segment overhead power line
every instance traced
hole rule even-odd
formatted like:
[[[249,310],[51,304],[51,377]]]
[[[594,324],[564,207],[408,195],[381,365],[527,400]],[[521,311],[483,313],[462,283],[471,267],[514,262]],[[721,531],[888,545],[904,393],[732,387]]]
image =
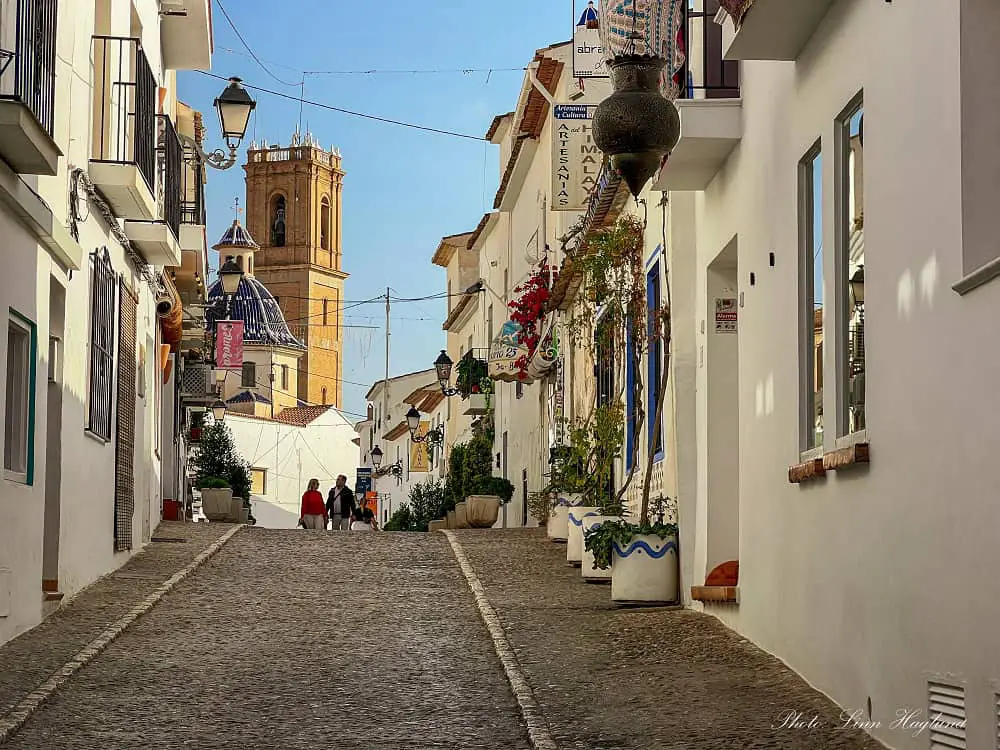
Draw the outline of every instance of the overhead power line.
[[[485,137],[436,128],[354,111],[293,95],[268,89],[251,83],[243,82],[244,88],[322,109],[360,118],[422,131],[480,142],[486,141]],[[228,81],[227,77],[203,71],[195,71],[202,75],[222,81]]]
[[[302,81],[296,82],[289,82],[285,81],[273,73],[260,59],[254,52],[233,21],[226,9],[221,0],[215,0],[216,4],[219,8],[232,30],[248,52],[250,57],[260,66],[262,70],[279,83],[286,86],[292,87],[302,85]]]

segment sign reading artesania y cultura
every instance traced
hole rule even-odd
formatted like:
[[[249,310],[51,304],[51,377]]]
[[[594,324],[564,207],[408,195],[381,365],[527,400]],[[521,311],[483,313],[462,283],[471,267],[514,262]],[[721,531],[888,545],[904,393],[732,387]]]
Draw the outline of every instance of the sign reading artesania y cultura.
[[[588,199],[598,179],[603,159],[601,152],[593,141],[591,123],[596,105],[556,104],[553,109],[553,163],[552,209],[559,211],[581,211],[587,207]]]

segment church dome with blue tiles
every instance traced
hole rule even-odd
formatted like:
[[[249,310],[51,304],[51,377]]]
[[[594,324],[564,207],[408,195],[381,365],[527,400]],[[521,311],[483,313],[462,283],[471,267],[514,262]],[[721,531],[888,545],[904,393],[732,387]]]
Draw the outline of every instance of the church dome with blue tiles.
[[[249,345],[282,346],[305,350],[304,344],[292,334],[276,299],[253,274],[253,252],[260,247],[237,218],[213,248],[219,252],[221,265],[229,257],[233,257],[244,271],[232,301],[228,319],[244,321],[244,344]],[[206,323],[210,330],[217,319],[221,319],[225,312],[225,299],[221,279],[217,279],[208,289],[208,307],[206,311]]]

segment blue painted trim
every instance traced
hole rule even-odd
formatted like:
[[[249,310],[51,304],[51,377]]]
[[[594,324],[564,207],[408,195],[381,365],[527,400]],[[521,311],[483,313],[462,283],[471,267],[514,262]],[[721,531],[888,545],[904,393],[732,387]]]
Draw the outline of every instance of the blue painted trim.
[[[564,497],[558,497],[555,505],[559,507],[567,507],[571,508],[576,507],[581,507],[583,503],[583,500],[579,500],[576,502],[572,502]]]
[[[676,541],[672,540],[666,540],[663,548],[658,551],[653,550],[646,541],[639,539],[631,542],[623,551],[616,540],[612,543],[614,553],[623,558],[629,558],[635,551],[644,550],[652,559],[662,559],[671,549],[676,554],[678,550]]]
[[[662,302],[662,288],[660,276],[659,256],[657,256],[647,274],[646,283],[647,307],[647,333],[650,338],[647,356],[647,381],[646,386],[647,418],[647,451],[654,441],[655,410],[656,406],[655,391],[658,386],[663,365],[662,337],[656,336],[654,341],[653,335],[655,324],[654,313],[658,302]],[[665,455],[665,438],[663,434],[663,421],[660,423],[660,446],[652,458],[654,463],[662,461]]]
[[[597,512],[590,512],[582,516],[579,521],[571,512],[568,518],[574,525],[578,527],[582,527],[584,519],[591,517],[599,516],[601,514]]]
[[[631,325],[627,322],[626,341],[626,418],[626,459],[625,472],[629,471],[636,463],[636,449],[634,437],[636,416],[634,399],[635,381],[635,374],[633,366],[634,348]]]
[[[662,254],[663,245],[659,243],[647,259],[645,263],[645,271],[648,273],[651,267],[658,262]]]

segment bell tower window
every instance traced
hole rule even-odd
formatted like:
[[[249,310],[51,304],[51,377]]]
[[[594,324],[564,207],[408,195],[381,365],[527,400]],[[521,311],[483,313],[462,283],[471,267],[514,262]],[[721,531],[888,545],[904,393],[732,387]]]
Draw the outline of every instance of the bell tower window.
[[[321,204],[320,229],[320,245],[323,250],[330,250],[330,245],[329,239],[330,235],[330,218],[331,214],[329,198],[323,197]]]
[[[284,196],[279,194],[273,198],[271,206],[271,245],[277,247],[282,247],[286,245],[286,200]]]

